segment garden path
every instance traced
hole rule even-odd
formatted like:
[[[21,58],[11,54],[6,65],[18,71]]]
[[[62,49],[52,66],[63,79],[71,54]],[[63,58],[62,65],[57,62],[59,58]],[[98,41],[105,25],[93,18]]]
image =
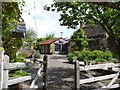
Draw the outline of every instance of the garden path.
[[[62,90],[66,89],[69,90],[73,90],[74,86],[74,65],[69,63],[67,59],[67,56],[65,55],[48,55],[48,71],[47,75],[48,73],[47,81],[48,79],[47,85],[47,89],[50,90]],[[96,85],[97,84],[92,84],[92,86],[90,85],[85,86],[83,85],[80,90],[91,90],[95,89]],[[84,78],[83,75],[79,75],[83,78]],[[42,57],[43,59],[43,56]],[[39,83],[40,85],[40,82]]]

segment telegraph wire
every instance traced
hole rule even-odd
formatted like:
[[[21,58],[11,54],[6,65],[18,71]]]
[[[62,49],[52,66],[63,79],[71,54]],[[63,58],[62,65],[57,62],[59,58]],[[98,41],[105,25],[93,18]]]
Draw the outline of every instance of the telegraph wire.
[[[37,27],[35,15],[35,7],[36,9],[35,4],[35,0],[34,1],[34,20],[35,28],[35,32],[37,32]]]

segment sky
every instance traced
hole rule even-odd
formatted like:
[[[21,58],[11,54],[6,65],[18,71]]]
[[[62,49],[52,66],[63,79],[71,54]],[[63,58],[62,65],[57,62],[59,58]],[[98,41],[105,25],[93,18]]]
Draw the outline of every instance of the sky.
[[[52,5],[53,1],[54,0],[30,0],[25,0],[25,7],[23,9],[22,13],[23,13],[22,17],[24,20],[26,24],[26,28],[29,29],[27,28],[31,28],[35,30],[38,36],[38,38],[44,37],[47,33],[48,34],[54,33],[55,37],[61,37],[61,33],[59,32],[63,32],[62,36],[63,38],[67,38],[67,37],[69,38],[75,30],[73,29],[67,29],[67,27],[65,26],[60,26],[59,21],[58,19],[60,18],[59,13],[50,11],[49,12],[43,9],[43,6],[48,5],[49,7],[51,3]],[[34,8],[34,4],[35,5],[35,8]],[[35,1],[35,4],[34,3],[34,1]],[[35,16],[35,21],[34,19]],[[29,14],[30,12],[30,16]],[[36,26],[35,24],[36,22]]]

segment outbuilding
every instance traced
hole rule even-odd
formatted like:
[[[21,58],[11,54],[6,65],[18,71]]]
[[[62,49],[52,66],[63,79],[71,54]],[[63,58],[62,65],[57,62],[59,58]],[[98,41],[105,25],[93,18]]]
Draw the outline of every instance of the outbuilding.
[[[43,54],[67,54],[68,52],[68,39],[64,38],[56,38],[51,40],[47,40],[43,42],[42,42],[38,45],[40,45],[40,53]]]

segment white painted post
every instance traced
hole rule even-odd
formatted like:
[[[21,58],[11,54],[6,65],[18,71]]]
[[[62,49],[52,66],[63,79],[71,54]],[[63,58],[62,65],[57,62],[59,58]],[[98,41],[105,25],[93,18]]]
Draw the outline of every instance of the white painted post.
[[[0,90],[2,90],[3,86],[3,63],[4,51],[0,50]]]
[[[8,82],[9,74],[9,70],[4,70],[3,73],[3,77],[4,75],[3,80],[3,88],[8,88]],[[4,57],[4,67],[9,66],[9,57],[10,56],[6,55]]]

